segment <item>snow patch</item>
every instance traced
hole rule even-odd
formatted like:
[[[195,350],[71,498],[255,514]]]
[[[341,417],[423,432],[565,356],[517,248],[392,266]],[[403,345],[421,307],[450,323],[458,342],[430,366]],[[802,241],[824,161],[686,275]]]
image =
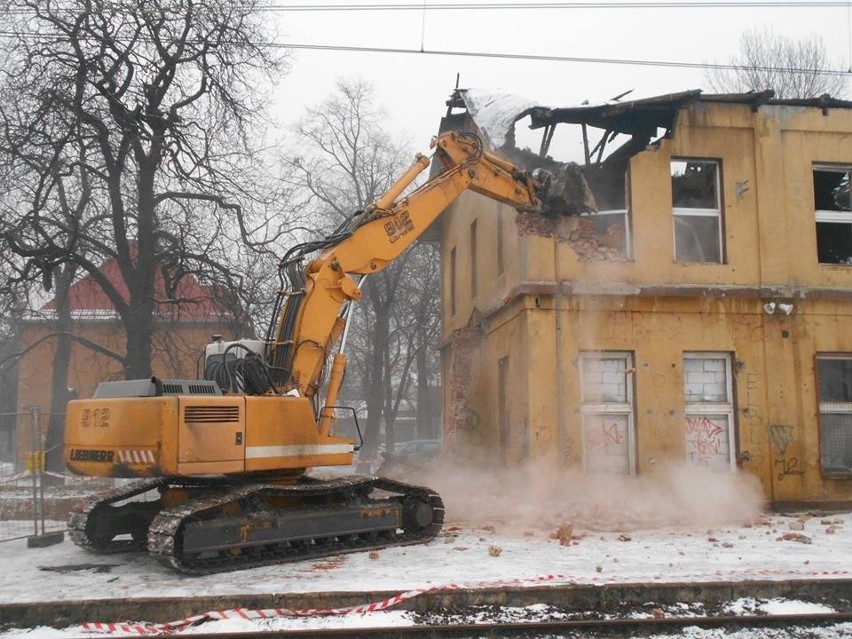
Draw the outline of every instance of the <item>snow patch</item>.
[[[498,149],[505,144],[509,132],[516,121],[524,116],[533,108],[539,105],[525,98],[505,93],[497,93],[476,89],[466,89],[461,92],[469,113],[483,134],[487,139],[492,149]]]

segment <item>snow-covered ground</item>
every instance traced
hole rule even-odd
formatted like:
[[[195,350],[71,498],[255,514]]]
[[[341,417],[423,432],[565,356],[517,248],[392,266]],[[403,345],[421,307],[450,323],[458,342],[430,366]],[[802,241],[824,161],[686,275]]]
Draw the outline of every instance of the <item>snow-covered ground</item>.
[[[545,583],[613,583],[808,578],[821,579],[852,578],[852,514],[831,515],[761,516],[752,522],[709,529],[676,527],[622,531],[567,530],[571,527],[515,530],[512,525],[474,525],[451,522],[437,539],[428,544],[229,573],[226,580],[216,576],[186,577],[174,574],[145,556],[93,556],[67,542],[43,549],[27,549],[24,540],[0,544],[0,561],[5,568],[0,579],[0,601],[25,602],[144,596],[190,596],[195,593],[222,594],[338,591],[404,591],[456,584],[485,586],[508,580],[528,580],[533,583],[546,574],[554,577]],[[292,628],[415,623],[410,612],[394,611],[338,617],[282,619],[263,622],[265,628]],[[226,620],[204,623],[197,632],[256,628],[259,622]],[[798,613],[796,602],[739,602],[732,610],[779,609]],[[29,636],[60,638],[80,628],[58,631],[41,628]],[[104,570],[78,569],[56,572],[56,567],[106,563]],[[26,633],[19,629],[2,635],[12,637]]]
[[[548,584],[660,583],[739,580],[852,579],[852,514],[824,514],[770,515],[761,512],[747,487],[732,478],[727,490],[716,493],[707,485],[700,495],[706,507],[688,514],[675,487],[683,484],[669,479],[653,486],[610,486],[608,492],[624,502],[589,501],[584,497],[537,509],[517,495],[512,508],[497,508],[491,500],[510,494],[505,485],[478,493],[438,485],[447,503],[448,519],[440,536],[427,544],[235,572],[222,576],[186,577],[171,572],[144,555],[91,555],[67,541],[51,547],[27,549],[25,540],[0,543],[0,601],[7,603],[138,597],[353,591],[364,592],[364,604],[371,603],[370,592],[383,591],[401,592],[460,584],[485,587],[507,581],[533,584],[546,575]],[[252,630],[260,623],[269,628],[346,627],[416,623],[413,613],[392,609],[386,612],[335,617],[289,618],[261,622],[230,619],[204,623],[196,632]],[[732,611],[799,612],[803,602],[731,602]],[[10,630],[0,636],[59,638],[79,635],[79,627],[64,630],[38,629]],[[831,638],[839,626],[808,636]],[[666,517],[662,504],[668,503],[677,516]],[[696,630],[693,638],[719,637]],[[737,634],[732,636],[747,639],[764,635]],[[477,503],[459,501],[462,492]],[[852,625],[846,624],[844,636],[852,636]],[[102,564],[101,569],[80,567],[88,564]]]

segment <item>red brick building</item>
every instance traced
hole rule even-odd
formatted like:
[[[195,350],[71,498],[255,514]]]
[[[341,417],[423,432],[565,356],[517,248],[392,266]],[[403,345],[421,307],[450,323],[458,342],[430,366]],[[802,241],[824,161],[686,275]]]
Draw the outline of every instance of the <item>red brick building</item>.
[[[230,314],[216,301],[210,289],[201,285],[193,275],[187,275],[180,282],[170,297],[166,295],[164,282],[159,277],[156,286],[158,299],[178,300],[158,305],[155,334],[152,346],[152,373],[164,378],[195,378],[199,376],[200,355],[213,334],[219,334],[228,339],[234,337],[235,325]],[[51,384],[57,341],[56,300],[52,299],[26,320],[21,333],[21,351],[25,353],[19,364],[18,409],[23,410],[31,406],[39,406],[45,416],[44,425],[51,406]],[[69,299],[74,335],[123,357],[126,347],[125,330],[112,303],[92,277],[88,275],[75,282],[69,289]],[[86,397],[91,395],[99,382],[124,379],[122,361],[74,340],[68,372],[69,396]],[[110,260],[101,267],[101,272],[126,300],[129,296],[116,261]]]

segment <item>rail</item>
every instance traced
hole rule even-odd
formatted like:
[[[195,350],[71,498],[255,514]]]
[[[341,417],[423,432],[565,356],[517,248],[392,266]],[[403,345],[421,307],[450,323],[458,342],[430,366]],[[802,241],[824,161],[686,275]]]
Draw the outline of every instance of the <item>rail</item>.
[[[568,619],[555,621],[497,622],[446,624],[395,625],[384,627],[348,627],[309,629],[263,630],[255,634],[237,631],[219,632],[192,632],[193,639],[243,639],[247,636],[260,636],[269,639],[281,637],[315,639],[350,637],[381,639],[399,637],[467,638],[474,637],[533,637],[564,636],[569,632],[595,633],[589,636],[603,637],[648,636],[655,632],[676,633],[690,627],[721,629],[727,630],[776,629],[789,630],[831,626],[852,622],[852,612],[833,612],[827,613],[793,614],[694,616],[654,618]]]

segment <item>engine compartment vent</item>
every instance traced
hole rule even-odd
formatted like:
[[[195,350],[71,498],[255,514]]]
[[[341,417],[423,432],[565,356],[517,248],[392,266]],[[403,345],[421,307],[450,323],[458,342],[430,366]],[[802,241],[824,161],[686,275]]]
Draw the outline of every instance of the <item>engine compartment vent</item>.
[[[161,380],[162,395],[199,395],[218,396],[223,394],[216,382],[204,380]]]
[[[184,409],[184,423],[239,423],[240,417],[239,406],[235,405],[229,406],[186,406]]]

